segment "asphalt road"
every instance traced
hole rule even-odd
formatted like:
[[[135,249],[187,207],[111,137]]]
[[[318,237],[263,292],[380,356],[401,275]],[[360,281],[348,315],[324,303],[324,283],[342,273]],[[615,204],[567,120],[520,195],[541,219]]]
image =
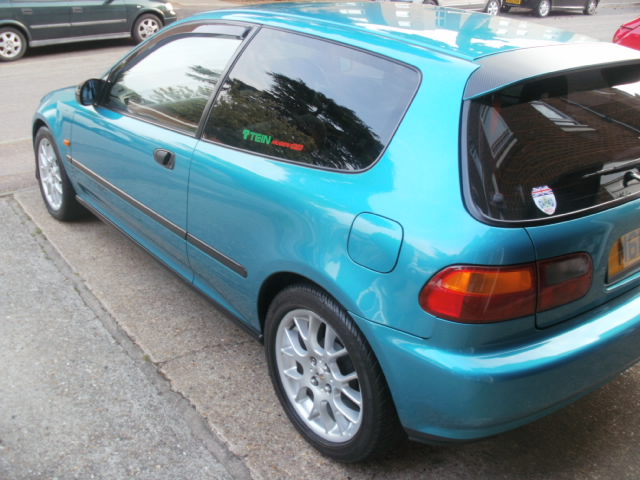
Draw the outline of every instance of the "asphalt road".
[[[48,217],[34,184],[29,122],[41,96],[55,88],[76,84],[101,73],[132,46],[126,42],[102,42],[96,44],[41,48],[17,63],[0,65],[0,244],[0,364],[5,372],[0,377],[0,476],[2,480],[52,478],[181,478],[386,479],[418,478],[443,479],[640,479],[640,367],[632,368],[605,387],[557,413],[515,431],[488,440],[445,448],[410,444],[387,458],[363,465],[345,466],[327,461],[306,445],[288,424],[271,390],[261,347],[213,307],[112,228],[94,219],[64,225]],[[504,16],[505,21],[531,20],[608,40],[618,25],[640,14],[639,9],[603,9],[594,17],[558,13],[542,20],[517,12]],[[183,13],[207,9],[208,5],[195,0],[181,6]]]

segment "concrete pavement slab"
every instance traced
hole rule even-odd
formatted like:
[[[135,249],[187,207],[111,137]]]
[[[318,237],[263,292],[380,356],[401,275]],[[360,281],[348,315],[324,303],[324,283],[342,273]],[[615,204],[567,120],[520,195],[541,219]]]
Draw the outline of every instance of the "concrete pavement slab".
[[[171,392],[157,374],[155,383],[140,365],[144,360],[132,358],[105,328],[98,312],[88,302],[89,296],[80,294],[84,288],[10,196],[0,197],[0,319],[0,364],[3,368],[0,377],[0,479],[85,479],[96,478],[125,479],[229,479],[234,478],[208,448],[207,444],[193,432],[202,430],[197,421],[190,423],[189,404],[181,397]]]
[[[18,193],[16,197],[46,237],[58,250],[111,314],[122,329],[130,334],[143,355],[154,361],[152,366],[170,381],[171,389],[188,400],[206,421],[210,429],[249,470],[254,479],[402,479],[406,478],[467,479],[605,479],[640,479],[640,450],[637,446],[637,436],[640,431],[640,367],[634,367],[609,385],[559,412],[513,432],[475,443],[445,447],[432,447],[409,443],[387,457],[362,465],[342,465],[327,460],[308,446],[290,425],[279,406],[269,383],[262,347],[251,337],[218,312],[207,302],[112,228],[93,220],[70,224],[59,223],[49,217],[35,188]],[[142,301],[149,292],[162,290],[169,294]],[[93,257],[89,252],[95,248],[99,251]]]

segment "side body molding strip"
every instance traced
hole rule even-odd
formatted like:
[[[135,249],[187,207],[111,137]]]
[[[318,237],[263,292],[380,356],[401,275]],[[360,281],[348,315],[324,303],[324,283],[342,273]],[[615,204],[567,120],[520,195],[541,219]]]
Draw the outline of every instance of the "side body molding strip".
[[[88,176],[118,196],[156,221],[169,230],[217,261],[244,278],[248,276],[247,269],[242,265],[222,253],[189,233],[184,229],[176,225],[172,222],[137,200],[105,179],[101,176],[71,156],[67,155],[69,162]],[[85,206],[87,202],[81,201]]]

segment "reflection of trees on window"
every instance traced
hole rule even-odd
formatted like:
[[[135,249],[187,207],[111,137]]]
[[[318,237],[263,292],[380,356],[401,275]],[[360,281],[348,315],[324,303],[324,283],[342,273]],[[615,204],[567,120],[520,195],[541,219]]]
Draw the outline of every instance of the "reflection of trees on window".
[[[378,155],[384,147],[375,132],[357,116],[353,110],[338,104],[321,92],[312,89],[301,79],[294,79],[281,74],[270,72],[272,84],[263,90],[259,90],[237,79],[230,80],[224,87],[215,107],[205,133],[207,138],[241,148],[265,154],[325,167],[346,170],[357,170],[366,168]]]
[[[242,40],[235,38],[213,36],[182,37],[160,46],[127,67],[119,74],[111,89],[107,106],[171,128],[192,133],[196,131],[203,111],[216,86],[227,63]]]
[[[221,72],[216,72],[199,65],[194,65],[189,67],[192,73],[187,72],[185,76],[190,78],[189,84],[161,87],[155,89],[151,92],[147,109],[151,109],[172,120],[175,128],[186,128],[191,131],[196,131],[202,113],[206,104],[221,76]]]

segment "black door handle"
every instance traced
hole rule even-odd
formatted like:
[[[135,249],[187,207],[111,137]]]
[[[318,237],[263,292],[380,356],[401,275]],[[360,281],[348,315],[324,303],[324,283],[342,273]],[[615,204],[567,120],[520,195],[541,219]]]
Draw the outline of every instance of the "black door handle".
[[[154,152],[154,158],[156,162],[165,167],[169,169],[173,169],[175,165],[175,160],[176,156],[173,152],[163,149],[156,149]]]

